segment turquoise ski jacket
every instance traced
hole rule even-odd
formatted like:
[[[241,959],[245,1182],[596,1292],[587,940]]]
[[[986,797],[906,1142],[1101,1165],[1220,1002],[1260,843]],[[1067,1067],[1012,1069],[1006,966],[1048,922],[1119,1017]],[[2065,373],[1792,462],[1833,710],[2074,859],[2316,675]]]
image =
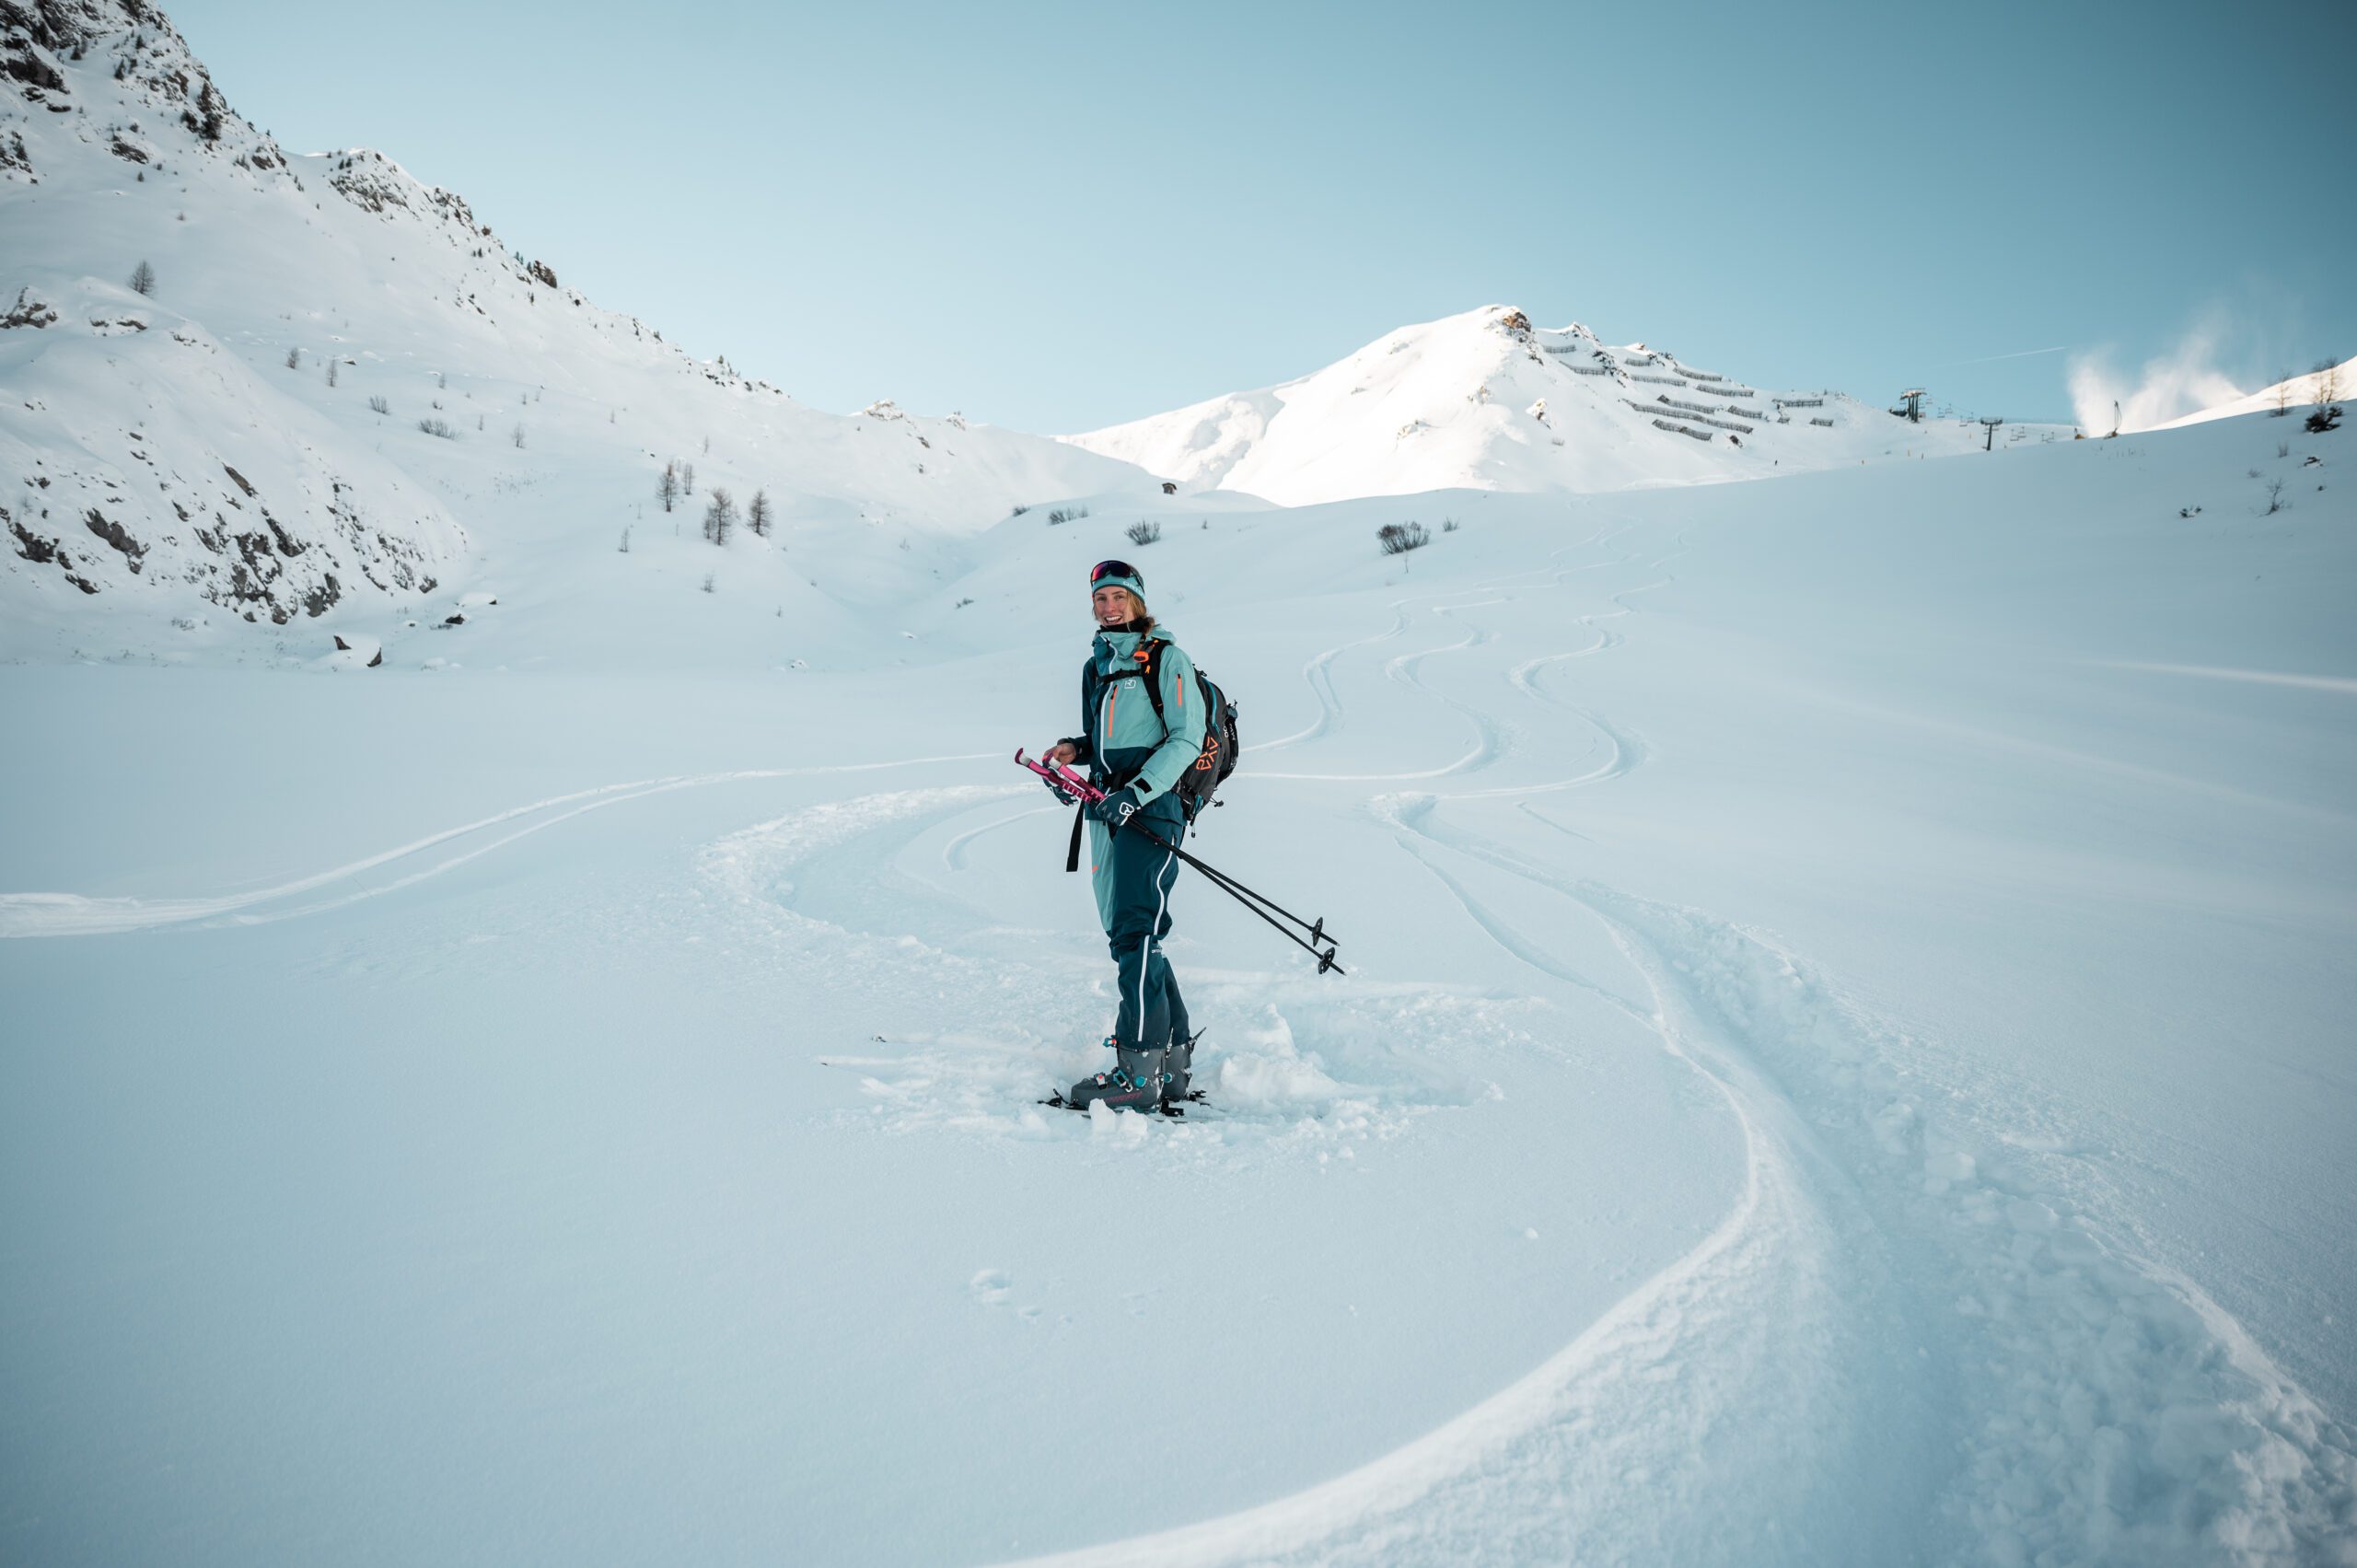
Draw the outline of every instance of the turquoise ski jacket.
[[[1158,623],[1151,633],[1098,632],[1082,674],[1083,733],[1073,738],[1095,784],[1109,790],[1127,784],[1136,790],[1142,807],[1137,819],[1167,843],[1178,843],[1187,823],[1174,786],[1201,754],[1206,722],[1191,661]],[[1117,846],[1107,825],[1092,819],[1087,822],[1093,889],[1108,935],[1117,935],[1124,909],[1163,912],[1153,935],[1167,928],[1167,897],[1175,859],[1132,832]],[[1150,638],[1161,645],[1154,658],[1163,717],[1144,689],[1144,643]]]
[[[1149,633],[1099,631],[1083,672],[1081,759],[1090,765],[1092,782],[1109,789],[1126,784],[1135,788],[1142,807],[1162,806],[1156,818],[1179,819],[1178,801],[1170,793],[1201,753],[1206,722],[1191,661],[1159,623]],[[1144,687],[1148,638],[1160,645],[1153,659],[1162,716]]]

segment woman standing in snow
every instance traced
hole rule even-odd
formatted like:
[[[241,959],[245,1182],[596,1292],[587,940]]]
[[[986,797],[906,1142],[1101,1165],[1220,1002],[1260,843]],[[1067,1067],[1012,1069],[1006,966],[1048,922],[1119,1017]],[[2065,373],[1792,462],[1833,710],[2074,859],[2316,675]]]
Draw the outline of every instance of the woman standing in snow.
[[[1119,1008],[1114,1030],[1102,1043],[1116,1053],[1112,1067],[1074,1085],[1066,1099],[1082,1109],[1096,1102],[1144,1111],[1186,1095],[1194,1036],[1161,946],[1170,928],[1169,894],[1180,866],[1176,852],[1188,824],[1175,786],[1201,752],[1206,722],[1201,700],[1189,701],[1195,683],[1192,662],[1145,609],[1142,574],[1124,561],[1106,561],[1091,571],[1091,610],[1097,631],[1082,677],[1082,734],[1059,739],[1047,752],[1054,762],[1086,764],[1092,783],[1109,793],[1089,807],[1090,858],[1098,912],[1118,969]]]

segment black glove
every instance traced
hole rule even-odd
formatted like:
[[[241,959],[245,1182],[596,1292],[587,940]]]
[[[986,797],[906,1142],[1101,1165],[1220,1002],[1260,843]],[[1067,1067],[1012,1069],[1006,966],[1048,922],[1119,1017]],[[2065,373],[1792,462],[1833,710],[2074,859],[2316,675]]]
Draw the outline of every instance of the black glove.
[[[1086,807],[1090,817],[1117,830],[1126,823],[1127,819],[1141,807],[1136,789],[1132,786],[1115,791]]]

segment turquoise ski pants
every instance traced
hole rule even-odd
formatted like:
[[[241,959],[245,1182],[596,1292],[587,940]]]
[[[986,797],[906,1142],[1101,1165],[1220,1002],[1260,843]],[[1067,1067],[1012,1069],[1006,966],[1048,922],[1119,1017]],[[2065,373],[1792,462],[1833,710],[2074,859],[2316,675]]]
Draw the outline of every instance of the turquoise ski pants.
[[[1157,1051],[1190,1034],[1185,1005],[1161,947],[1172,925],[1168,902],[1181,865],[1174,852],[1154,842],[1134,825],[1117,833],[1092,822],[1093,881],[1111,955],[1118,967],[1119,1008],[1114,1035],[1120,1046]],[[1185,830],[1183,816],[1148,809],[1135,819],[1169,845],[1181,845]]]

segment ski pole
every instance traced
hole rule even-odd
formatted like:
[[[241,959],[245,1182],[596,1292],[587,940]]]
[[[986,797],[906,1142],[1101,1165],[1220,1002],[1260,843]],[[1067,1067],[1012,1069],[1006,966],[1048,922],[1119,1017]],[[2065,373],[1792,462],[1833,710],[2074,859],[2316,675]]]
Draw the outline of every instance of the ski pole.
[[[1177,855],[1236,896],[1260,904],[1310,933],[1310,942],[1333,939],[1323,929],[1322,917],[1314,922],[1302,919],[1253,889],[1149,832],[1151,840]],[[1015,760],[1041,777],[1062,795],[1069,795],[1089,804],[1104,798],[1106,795],[1061,763],[1043,765],[1026,759],[1019,749]]]
[[[1149,832],[1148,837],[1160,847],[1165,848],[1240,899],[1260,904],[1310,933],[1310,943],[1327,938],[1321,917],[1316,922],[1306,921],[1234,878]],[[1104,792],[1095,789],[1062,764],[1056,764],[1057,772],[1064,780],[1094,799],[1103,799]]]
[[[1334,940],[1323,928],[1322,916],[1316,922],[1306,921],[1277,905],[1270,899],[1176,846],[1168,843],[1140,823],[1132,823],[1138,831],[1144,832],[1152,842],[1169,851],[1221,888],[1242,900],[1262,906],[1307,931],[1313,943],[1320,939]]]
[[[1324,931],[1322,915],[1315,922],[1306,921],[1153,832],[1141,822],[1128,822],[1153,842],[1194,868],[1294,943],[1318,958],[1318,970],[1348,974],[1336,960],[1336,939]],[[1061,794],[1068,793],[1086,803],[1100,802],[1106,795],[1061,764],[1044,765],[1026,758],[1019,749],[1015,757],[1017,763],[1039,775]],[[1271,910],[1310,933],[1306,942],[1283,925],[1269,913]],[[1323,939],[1329,945],[1323,951],[1314,945]]]
[[[1014,757],[1016,763],[1038,775],[1063,803],[1069,805],[1101,797],[1101,793],[1076,780],[1061,779],[1045,766],[1026,757],[1022,749],[1018,749]]]
[[[1132,822],[1124,824],[1142,833],[1151,843],[1163,848],[1199,870],[1222,890],[1229,894],[1294,944],[1304,947],[1318,959],[1318,973],[1329,970],[1348,975],[1336,960],[1336,948],[1330,946],[1323,951],[1283,925],[1255,900],[1267,901],[1158,836],[1142,823]],[[1314,925],[1299,922],[1297,917],[1286,915],[1311,931],[1314,937],[1322,934],[1322,918]]]
[[[1322,916],[1314,921],[1305,921],[1276,904],[1272,900],[1175,846],[1166,846],[1185,862],[1221,887],[1268,910],[1304,929],[1312,944],[1321,940],[1337,941],[1323,927]],[[1148,836],[1159,844],[1161,841],[1148,830]]]

